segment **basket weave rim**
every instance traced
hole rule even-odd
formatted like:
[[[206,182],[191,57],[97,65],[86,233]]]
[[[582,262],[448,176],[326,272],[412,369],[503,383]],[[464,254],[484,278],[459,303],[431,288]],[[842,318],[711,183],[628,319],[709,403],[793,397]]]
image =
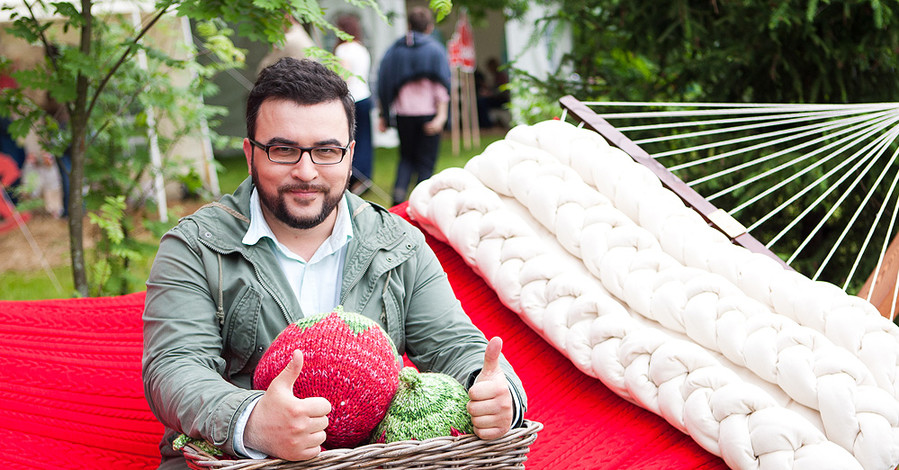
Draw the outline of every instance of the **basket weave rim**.
[[[312,459],[301,461],[289,461],[281,459],[252,459],[220,460],[216,457],[203,451],[193,444],[186,445],[181,451],[192,468],[227,469],[231,470],[294,469],[334,469],[356,467],[361,460],[373,464],[380,462],[396,465],[405,461],[416,463],[444,459],[443,453],[452,452],[453,454],[475,456],[489,452],[490,455],[502,453],[499,457],[495,456],[490,459],[499,461],[510,460],[504,463],[519,463],[525,460],[529,445],[536,440],[536,433],[543,429],[543,423],[525,419],[521,427],[512,429],[500,438],[489,440],[482,440],[474,434],[467,434],[456,436],[443,436],[420,440],[408,440],[385,443],[368,444],[353,448],[344,448],[325,450]]]

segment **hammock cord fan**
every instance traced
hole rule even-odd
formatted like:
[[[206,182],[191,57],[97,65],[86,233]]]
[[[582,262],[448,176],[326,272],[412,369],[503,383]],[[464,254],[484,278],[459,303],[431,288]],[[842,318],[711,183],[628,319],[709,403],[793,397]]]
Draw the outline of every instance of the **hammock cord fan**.
[[[896,318],[899,268],[899,243],[891,243],[897,235],[899,156],[899,103],[791,105],[787,104],[583,102],[568,95],[560,99],[564,114],[562,119],[574,119],[579,124],[597,132],[652,171],[687,204],[735,243],[752,251],[765,254],[815,280],[828,281],[873,303],[886,318]]]

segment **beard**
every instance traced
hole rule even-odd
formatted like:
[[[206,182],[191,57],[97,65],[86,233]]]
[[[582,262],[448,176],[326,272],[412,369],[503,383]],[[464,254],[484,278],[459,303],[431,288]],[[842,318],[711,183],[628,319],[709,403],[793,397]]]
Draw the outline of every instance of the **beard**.
[[[300,229],[308,229],[318,226],[336,209],[349,183],[349,173],[347,176],[346,183],[341,191],[335,194],[331,194],[330,187],[324,184],[300,183],[278,187],[276,193],[270,193],[260,185],[255,165],[253,165],[251,174],[253,183],[257,189],[261,205],[267,209],[281,222],[293,228]],[[292,214],[288,208],[285,193],[296,190],[318,190],[324,195],[321,211],[316,215],[308,217],[303,217]]]

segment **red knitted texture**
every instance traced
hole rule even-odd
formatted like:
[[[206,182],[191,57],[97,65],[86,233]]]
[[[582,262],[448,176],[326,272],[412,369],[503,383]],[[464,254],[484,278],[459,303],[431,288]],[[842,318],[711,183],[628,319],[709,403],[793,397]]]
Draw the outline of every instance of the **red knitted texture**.
[[[325,448],[354,447],[367,441],[372,431],[384,417],[397,390],[400,365],[394,346],[382,329],[372,322],[362,331],[354,331],[340,315],[359,315],[333,312],[322,317],[310,325],[308,319],[289,325],[273,342],[261,359],[254,374],[254,389],[265,389],[290,361],[293,351],[299,348],[303,353],[303,369],[293,388],[294,395],[300,398],[322,397],[328,400],[332,406],[324,444]]]
[[[33,301],[0,301],[0,446],[3,469],[45,469],[56,468],[101,470],[112,469],[150,469],[159,466],[159,448],[163,427],[151,413],[144,395],[141,376],[142,334],[141,314],[145,296],[144,292],[120,297]]]

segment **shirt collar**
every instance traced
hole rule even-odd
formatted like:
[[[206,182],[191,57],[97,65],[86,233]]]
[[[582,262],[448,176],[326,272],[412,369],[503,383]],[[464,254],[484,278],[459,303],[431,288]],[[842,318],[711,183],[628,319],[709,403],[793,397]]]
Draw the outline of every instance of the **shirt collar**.
[[[337,218],[331,234],[322,244],[310,260],[304,260],[278,241],[263,216],[257,188],[254,187],[250,199],[250,224],[246,233],[242,240],[245,245],[256,245],[263,238],[269,238],[281,253],[289,258],[304,262],[314,262],[321,258],[344,248],[353,237],[353,229],[345,194],[340,200],[336,209],[337,213]]]

